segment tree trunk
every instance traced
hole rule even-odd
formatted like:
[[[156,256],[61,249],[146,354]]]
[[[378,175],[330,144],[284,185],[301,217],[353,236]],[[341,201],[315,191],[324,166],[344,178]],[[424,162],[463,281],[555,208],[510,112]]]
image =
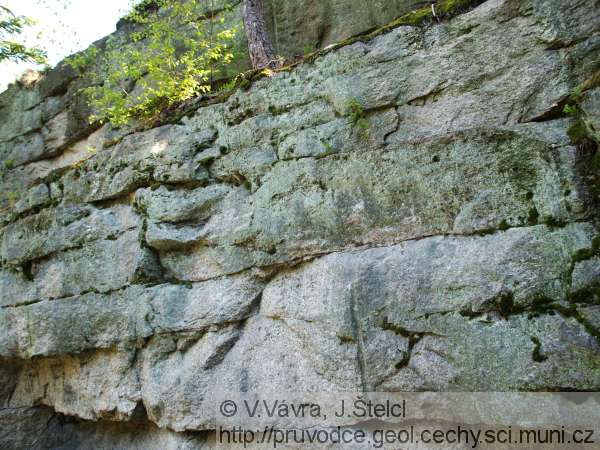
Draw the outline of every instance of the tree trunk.
[[[276,68],[278,64],[276,54],[268,36],[265,20],[263,0],[244,0],[244,23],[248,46],[250,59],[254,69],[267,68],[265,67]]]

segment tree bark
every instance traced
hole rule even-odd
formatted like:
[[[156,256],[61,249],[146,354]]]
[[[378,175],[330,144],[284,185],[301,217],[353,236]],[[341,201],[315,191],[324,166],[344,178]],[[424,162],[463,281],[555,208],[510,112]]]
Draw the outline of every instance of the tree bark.
[[[244,21],[245,31],[248,43],[249,54],[252,65],[254,69],[259,69],[268,67],[272,68],[276,68],[278,64],[277,60],[277,56],[269,38],[267,31],[265,20],[263,0],[244,0]]]

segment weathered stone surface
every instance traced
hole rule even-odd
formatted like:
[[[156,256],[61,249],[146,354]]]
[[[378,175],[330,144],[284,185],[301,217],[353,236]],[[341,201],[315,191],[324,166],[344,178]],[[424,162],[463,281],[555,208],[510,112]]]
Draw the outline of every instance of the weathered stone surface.
[[[165,222],[181,222],[188,221],[192,219],[203,220],[210,216],[211,208],[223,198],[230,191],[230,187],[226,185],[212,185],[205,188],[199,188],[192,191],[184,190],[180,190],[170,191],[163,186],[156,190],[145,189],[141,189],[136,192],[136,204],[140,207],[145,210],[148,218],[154,221]]]
[[[223,184],[215,184],[204,188],[199,188],[192,191],[172,190],[161,188],[157,190],[138,190],[136,194],[136,205],[143,210],[149,219],[146,231],[145,238],[148,245],[158,250],[188,250],[205,241],[211,229],[205,226],[207,220],[213,215],[230,216],[234,224],[238,222],[235,216],[240,213],[238,207],[247,196],[245,188],[236,188]],[[227,225],[222,223],[222,228]]]
[[[35,88],[19,88],[15,86],[4,94],[2,100],[0,100],[0,113],[3,118],[0,128],[0,142],[6,142],[30,132],[41,128],[41,108],[39,107],[40,97],[39,91]]]
[[[411,11],[428,5],[419,0],[380,0],[368,2],[341,0],[302,0],[290,3],[284,0],[270,0],[264,2],[265,10],[265,19],[272,42],[277,54],[291,60],[313,51],[347,39],[383,25]],[[231,67],[226,67],[225,72],[229,75],[235,75],[250,68],[245,33],[239,32],[243,27],[242,11],[244,3],[239,0],[231,0],[227,2],[217,0],[206,7],[200,6],[201,10],[207,9],[220,12],[226,3],[230,9],[228,14],[217,15],[225,21],[216,20],[213,24],[216,33],[223,29],[230,29],[235,27],[238,31],[232,45],[236,57]],[[117,28],[121,32],[126,32],[131,25],[125,21],[121,21]]]
[[[313,390],[327,391],[350,390],[356,387],[357,375],[354,366],[341,367],[336,381],[331,381],[316,368],[302,341],[282,323],[263,318],[252,318],[240,331],[230,328],[206,335],[185,352],[173,352],[176,348],[167,340],[152,342],[143,364],[141,376],[144,401],[148,404],[148,416],[155,422],[178,430],[210,428],[214,413],[209,409],[210,395],[216,388],[234,392],[244,391],[301,392]],[[165,384],[164,379],[173,380],[175,366],[186,367],[180,374],[182,382]],[[198,378],[195,374],[202,370],[206,377]],[[190,395],[193,391],[202,395]]]
[[[207,444],[207,437],[186,433],[175,433],[160,429],[142,419],[126,424],[105,421],[95,422],[81,422],[55,413],[52,409],[45,407],[36,407],[32,408],[15,408],[0,411],[0,445],[5,449],[33,448],[43,450],[102,449],[168,450],[193,450],[215,448]]]
[[[47,184],[43,183],[30,188],[25,197],[20,199],[14,206],[12,212],[17,215],[42,207],[47,206],[51,203],[50,189]]]
[[[173,182],[185,182],[206,183],[208,176],[203,166],[194,166],[189,164],[195,153],[213,141],[215,136],[214,131],[206,130],[197,133],[179,126],[165,126],[140,133],[128,136],[108,151],[101,152],[84,162],[81,169],[70,172],[63,178],[65,198],[70,202],[90,202],[115,198],[128,193],[141,186],[148,185],[155,179],[168,183]]]
[[[58,155],[49,159],[45,159],[22,165],[2,173],[0,170],[0,177],[4,189],[0,193],[0,205],[4,205],[0,212],[0,222],[13,222],[18,216],[9,201],[13,197],[19,200],[27,197],[29,189],[41,183],[46,183],[51,180],[55,187],[62,186],[62,180],[58,180],[58,174],[70,168],[77,168],[82,161],[90,158],[93,153],[103,149],[104,142],[110,135],[108,125],[93,133],[85,139],[69,147]],[[59,202],[62,198],[62,187],[58,196],[56,190],[52,200]],[[28,151],[33,149],[28,147]]]
[[[348,367],[346,385],[337,385],[329,381],[312,366],[310,356],[302,352],[303,344],[283,324],[266,319],[251,319],[242,331],[235,324],[201,334],[189,334],[177,336],[157,335],[135,357],[133,352],[100,351],[91,356],[84,355],[62,358],[37,359],[22,371],[12,402],[14,406],[29,406],[33,400],[54,406],[58,411],[93,420],[104,418],[115,420],[131,418],[135,414],[137,402],[142,401],[152,422],[180,431],[187,429],[206,429],[214,419],[214,411],[207,405],[214,389],[249,390],[264,389],[285,391],[319,389],[325,391],[347,390],[357,383],[355,367]],[[102,385],[106,395],[98,395],[98,385]]]
[[[305,158],[277,163],[262,179],[260,186],[236,207],[236,218],[228,212],[229,205],[224,205],[225,212],[219,212],[219,204],[213,207],[217,212],[202,225],[201,239],[195,250],[186,250],[185,256],[169,253],[163,255],[163,263],[179,279],[196,280],[233,272],[254,265],[266,265],[362,244],[385,244],[443,233],[467,234],[549,221],[565,222],[585,218],[588,214],[585,195],[578,188],[579,182],[571,147],[557,148],[515,132],[475,130],[434,139],[421,144],[395,144],[380,152],[372,151],[361,153],[351,147],[342,150],[351,154],[319,159]],[[193,268],[214,266],[216,270],[201,272]],[[149,243],[159,240],[159,248],[164,249],[165,239],[152,238]],[[180,235],[184,243],[191,242],[188,233]],[[465,172],[469,172],[469,184],[464,183]],[[174,202],[165,201],[163,209]],[[172,240],[179,238],[173,233]]]
[[[262,284],[244,276],[210,281],[188,287],[183,285],[159,285],[154,287],[132,286],[109,294],[89,293],[79,296],[55,300],[46,300],[32,304],[0,310],[0,321],[3,326],[0,335],[0,357],[15,357],[52,356],[98,349],[107,349],[115,346],[124,347],[138,343],[155,334],[197,332],[203,332],[209,327],[243,320],[251,313],[252,308],[262,289]]]
[[[34,132],[26,135],[17,137],[10,141],[6,142],[0,142],[0,152],[1,158],[4,164],[14,165],[15,167],[50,155],[46,154],[44,146],[44,141],[40,132]]]
[[[149,222],[146,231],[145,238],[147,243],[153,248],[159,250],[184,250],[193,246],[202,241],[203,237],[202,227],[195,225],[185,225]]]
[[[10,409],[0,409],[0,444],[7,449],[30,448],[51,448],[52,445],[56,445],[59,441],[56,434],[46,433],[48,423],[52,420],[53,412],[50,408],[24,408],[22,409],[16,408]]]
[[[572,291],[575,293],[579,291],[593,287],[600,288],[600,257],[596,257],[591,259],[578,262],[574,265],[572,276]]]
[[[160,429],[152,424],[145,424],[139,425],[103,423],[98,426],[94,423],[86,423],[73,427],[74,431],[70,434],[71,438],[65,446],[65,450],[72,448],[83,449],[87,448],[108,449],[158,450],[211,450],[216,448],[210,444],[206,436],[192,433],[176,433],[168,430]],[[57,430],[57,435],[65,435],[64,426]]]
[[[133,402],[122,414],[131,414],[138,398],[142,399],[153,422],[179,430],[206,428],[212,417],[203,393],[215,388],[248,391],[267,389],[296,390],[302,387],[326,391],[368,389],[403,390],[479,390],[491,385],[496,389],[537,389],[555,382],[555,387],[575,386],[579,389],[597,389],[597,362],[600,346],[577,319],[544,313],[530,318],[539,298],[560,301],[567,296],[566,275],[572,255],[590,246],[593,227],[580,225],[552,231],[543,226],[512,230],[483,237],[461,238],[432,238],[391,247],[334,254],[277,276],[264,290],[259,316],[249,319],[243,326],[233,325],[247,317],[262,287],[239,277],[234,285],[216,281],[197,284],[190,290],[182,286],[161,286],[130,296],[144,300],[125,309],[126,300],[93,300],[99,314],[91,314],[90,304],[85,306],[89,323],[84,327],[75,324],[60,332],[58,327],[88,301],[75,299],[47,303],[53,307],[27,313],[33,331],[45,326],[39,335],[19,338],[24,345],[52,335],[54,340],[28,348],[36,354],[63,353],[73,349],[58,346],[68,342],[86,342],[86,349],[124,344],[153,336],[141,351],[141,366],[131,363],[127,373],[140,371],[140,380],[107,392],[120,392],[127,385]],[[62,412],[95,418],[126,400],[120,396],[104,401],[81,393],[77,406],[46,400]],[[89,384],[74,379],[67,382],[76,392]],[[537,344],[531,338],[539,339],[543,361],[532,359]],[[86,338],[65,338],[64,333],[84,333]],[[498,358],[505,362],[506,372],[497,369]],[[113,326],[121,328],[118,339],[111,334]],[[105,367],[85,366],[104,374]],[[578,371],[563,371],[565,363]],[[44,317],[44,323],[37,324],[36,316]],[[108,401],[101,408],[93,402]],[[556,269],[543,265],[551,260]],[[598,323],[590,310],[589,320]],[[535,261],[525,257],[536,253]],[[206,375],[198,379],[198,370]],[[125,323],[138,323],[133,328]]]
[[[210,327],[242,321],[250,315],[263,289],[263,284],[246,275],[235,277],[225,278],[192,285],[191,287],[179,285],[163,285],[147,289],[147,297],[144,301],[150,306],[151,313],[146,319],[153,334],[179,333],[203,331]]]
[[[600,116],[600,88],[596,88],[585,93],[581,102],[581,107],[584,113],[584,120],[590,133],[598,140],[600,140]]]
[[[494,390],[535,389],[555,381],[560,388],[569,378],[582,389],[597,389],[598,343],[576,319],[547,315],[528,319],[527,310],[535,310],[540,300],[560,302],[567,297],[569,287],[566,281],[571,259],[579,250],[591,247],[592,227],[575,226],[552,232],[543,227],[512,230],[480,238],[432,238],[387,248],[334,254],[277,278],[264,290],[261,314],[286,322],[301,336],[314,360],[330,361],[335,354],[344,354],[344,347],[361,348],[363,387],[367,389],[398,390],[481,390],[492,384]],[[548,350],[549,358],[541,365],[532,364],[532,336],[538,338]],[[349,360],[325,366],[335,374],[337,367],[348,367],[357,358],[356,354],[349,354]],[[577,367],[579,378],[572,378],[572,373],[562,374],[564,360]],[[406,345],[411,337],[420,339],[410,354]],[[570,338],[582,343],[569,351]],[[500,366],[507,371],[500,373],[496,358],[506,358]],[[581,358],[591,362],[586,367],[575,362]],[[392,359],[389,353],[394,348],[399,349]],[[391,340],[396,345],[378,345]]]
[[[17,380],[22,366],[20,361],[11,361],[0,359],[0,410],[1,410],[7,407],[16,386]]]
[[[139,399],[139,384],[133,371],[129,370],[135,358],[135,350],[123,352],[114,352],[106,349],[93,354],[55,358],[47,358],[33,361],[23,369],[19,376],[18,383],[11,399],[11,407],[30,407],[39,404],[51,405],[55,410],[90,420],[106,418],[117,420],[131,417]]]
[[[130,291],[113,293],[110,297],[92,293],[71,299],[44,301],[21,307],[3,309],[0,313],[0,321],[5,324],[12,323],[0,336],[2,344],[1,356],[10,357],[20,356],[26,358],[38,355],[52,355],[81,352],[93,348],[109,348],[119,343],[136,343],[136,304],[131,298],[142,293],[141,288],[133,287]]]
[[[41,108],[34,108],[34,109],[22,111],[21,110],[17,110],[4,122],[0,128],[0,140],[5,142],[10,141],[18,137],[39,129],[42,125],[41,118]]]
[[[131,230],[109,240],[102,240],[93,242],[81,249],[69,250],[49,258],[34,262],[31,268],[31,275],[35,281],[34,285],[37,292],[37,299],[51,299],[67,297],[91,291],[102,293],[118,290],[132,283],[156,281],[161,279],[160,268],[154,254],[139,242],[139,230]]]
[[[10,84],[6,90],[0,93],[0,107],[4,110],[9,109],[15,104],[20,106],[23,110],[27,110],[31,109],[39,104],[44,95],[41,95],[35,84],[33,85],[25,85],[21,83],[13,83],[15,84]]]
[[[261,285],[245,277],[219,282],[209,282],[189,288],[182,286],[160,286],[143,291],[139,290],[104,298],[90,295],[65,301],[45,302],[31,305],[24,317],[15,317],[25,309],[20,308],[8,319],[14,323],[23,321],[22,334],[15,339],[32,354],[45,355],[71,353],[94,349],[107,349],[94,353],[84,353],[79,356],[45,358],[35,360],[21,372],[18,384],[11,397],[11,407],[30,407],[36,402],[50,405],[60,412],[92,420],[103,418],[118,420],[131,418],[135,413],[138,401],[142,401],[156,415],[155,401],[174,412],[161,412],[157,420],[183,429],[180,415],[173,416],[185,406],[175,400],[181,395],[189,395],[189,387],[184,384],[182,393],[169,392],[170,381],[165,371],[178,370],[182,365],[172,365],[173,357],[183,357],[189,361],[187,379],[191,384],[198,375],[193,369],[198,367],[198,351],[206,355],[203,363],[206,370],[218,366],[239,335],[236,325],[228,325],[242,320],[249,315],[262,289]],[[153,335],[150,344],[139,350],[145,359],[136,358],[136,350],[125,351],[126,344],[139,344]],[[202,427],[213,415],[198,411],[199,417],[192,419]],[[80,323],[78,318],[85,309],[88,313],[88,323]],[[106,395],[97,395],[101,384]],[[122,349],[116,352],[108,349],[115,345]],[[6,317],[4,309],[0,321]],[[2,348],[7,349],[5,338]],[[215,381],[221,375],[215,374]]]
[[[407,367],[399,370],[397,374],[384,381],[379,388],[385,391],[404,390],[462,390],[475,391],[484,389],[499,390],[538,390],[545,387],[563,390],[572,385],[581,390],[598,390],[598,357],[600,348],[596,339],[588,334],[584,327],[574,319],[560,316],[543,316],[533,321],[524,314],[504,321],[488,323],[470,320],[457,314],[422,319],[418,326],[408,329],[417,332],[423,329],[424,336],[415,346]]]
[[[72,94],[60,96],[49,96],[63,93],[45,89],[47,79],[55,77],[57,73],[63,74],[66,66],[50,71],[40,82],[32,87],[22,88],[11,99],[13,103],[0,106],[0,116],[3,120],[0,129],[0,160],[9,161],[12,166],[17,166],[58,156],[76,141],[90,134],[97,126],[90,124],[88,119],[90,111],[84,94]],[[69,84],[70,80],[62,79],[65,86]],[[76,92],[81,86],[74,89]]]
[[[54,153],[68,143],[67,129],[68,125],[68,111],[64,111],[47,121],[42,131],[43,138],[46,148],[50,150],[48,153]]]
[[[576,0],[568,4],[557,0],[551,0],[552,1],[526,3],[513,10],[513,14],[525,14],[529,11],[533,12],[536,18],[542,22],[543,32],[541,37],[550,48],[561,48],[572,44],[578,40],[585,39],[593,35],[600,30],[600,26],[597,21],[598,13],[589,9],[590,5],[583,0]],[[551,10],[554,15],[548,15]]]
[[[254,81],[221,102],[202,106],[175,123],[143,131],[104,127],[92,133],[84,119],[86,106],[77,94],[81,81],[55,70],[27,90],[14,86],[0,97],[0,159],[12,159],[0,173],[0,402],[0,430],[0,448],[214,448],[214,392],[600,390],[600,335],[597,172],[599,23],[597,10],[584,0],[488,0],[468,13],[419,26],[405,26],[335,50],[292,68]],[[267,2],[276,45],[285,52],[303,52],[304,45],[325,45],[384,22],[421,2]],[[77,419],[62,424],[40,405]],[[235,17],[240,20],[240,2],[234,3]],[[32,445],[29,433],[44,436]],[[119,37],[131,31],[123,22]]]
[[[44,97],[48,97],[60,95],[66,93],[69,83],[73,81],[77,76],[76,72],[69,64],[61,63],[48,72],[42,79],[39,84],[40,94]]]
[[[0,306],[2,307],[23,304],[27,304],[33,302],[39,298],[36,287],[27,276],[27,275],[23,273],[23,269],[16,269],[12,270],[8,268],[0,270]]]
[[[368,2],[337,0],[326,0],[322,1],[304,0],[293,2],[278,0],[266,1],[268,13],[272,16],[272,25],[271,34],[274,38],[274,44],[279,54],[290,57],[297,55],[302,55],[308,51],[324,47],[385,24],[400,16],[423,6],[423,2],[416,0],[380,0]]]
[[[0,257],[3,262],[13,265],[20,265],[34,259],[40,258],[55,252],[80,246],[85,243],[109,237],[113,237],[126,230],[133,229],[139,226],[139,219],[130,206],[122,205],[117,205],[111,209],[97,209],[89,206],[47,209],[6,226],[2,231],[2,238],[0,248]]]

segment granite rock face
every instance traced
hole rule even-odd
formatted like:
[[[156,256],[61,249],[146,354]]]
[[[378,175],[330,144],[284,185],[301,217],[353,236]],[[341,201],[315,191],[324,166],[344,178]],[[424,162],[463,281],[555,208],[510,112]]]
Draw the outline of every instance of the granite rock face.
[[[451,19],[419,26],[399,26],[372,39],[346,45],[290,70],[261,79],[220,103],[202,106],[176,123],[132,133],[84,126],[74,119],[76,77],[62,66],[31,87],[14,87],[1,95],[0,155],[11,161],[1,173],[0,267],[0,448],[214,449],[214,407],[209,400],[211,392],[314,391],[332,392],[600,390],[600,234],[599,225],[600,3],[587,0],[489,0]],[[405,2],[384,2],[389,9],[363,6],[383,14],[354,25],[340,13],[340,26],[321,25],[343,2],[311,2],[306,17],[296,14],[301,3],[273,2],[275,17],[297,17],[296,28],[310,20],[322,46],[392,19]],[[301,40],[279,36],[282,47]]]
[[[344,40],[368,30],[382,26],[400,16],[428,4],[419,0],[379,0],[367,2],[350,0],[303,0],[292,2],[281,0],[267,0],[265,4],[270,35],[274,37],[274,45],[278,53],[287,57],[304,54],[308,50],[325,47]]]

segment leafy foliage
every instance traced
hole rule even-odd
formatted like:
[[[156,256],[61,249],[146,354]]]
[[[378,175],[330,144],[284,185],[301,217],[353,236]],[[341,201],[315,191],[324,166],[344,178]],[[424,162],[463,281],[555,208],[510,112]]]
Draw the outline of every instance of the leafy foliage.
[[[576,108],[573,106],[569,104],[566,104],[563,109],[563,113],[568,115],[572,115],[576,113]]]
[[[23,16],[17,16],[9,9],[4,6],[0,5],[0,62],[7,60],[19,62],[34,62],[43,65],[46,61],[46,55],[43,50],[35,48],[31,48],[13,39],[23,32],[24,28],[33,24],[31,20]]]
[[[185,0],[151,0],[138,5],[126,18],[133,26],[134,31],[125,37],[111,37],[102,51],[96,47],[91,47],[86,51],[70,58],[68,63],[83,74],[92,77],[91,86],[85,89],[95,113],[90,117],[91,121],[109,122],[115,126],[122,126],[136,119],[147,120],[154,119],[163,109],[212,90],[214,79],[221,78],[225,68],[234,58],[232,44],[237,29],[225,27],[223,13],[218,16],[211,7],[215,0]]]
[[[346,107],[350,121],[354,124],[357,124],[357,122],[364,118],[366,114],[362,105],[359,100],[355,98],[351,98],[348,102]]]
[[[366,111],[365,111],[363,106],[357,98],[353,98],[348,101],[347,107],[348,115],[349,119],[353,125],[358,131],[359,136],[365,139],[369,138],[369,130],[370,124],[366,117],[367,117]]]

